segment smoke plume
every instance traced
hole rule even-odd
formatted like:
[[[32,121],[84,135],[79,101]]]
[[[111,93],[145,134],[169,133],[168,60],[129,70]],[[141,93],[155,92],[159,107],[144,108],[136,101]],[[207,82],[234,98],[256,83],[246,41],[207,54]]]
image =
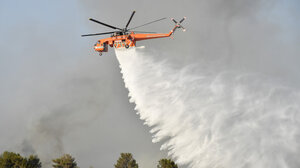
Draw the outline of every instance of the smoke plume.
[[[70,72],[66,72],[57,79],[45,79],[45,86],[43,82],[40,83],[40,90],[36,90],[42,97],[36,96],[28,97],[30,106],[27,110],[36,115],[32,117],[26,129],[26,133],[20,146],[17,150],[26,155],[37,154],[40,158],[43,164],[43,167],[51,167],[51,160],[58,157],[65,153],[69,153],[70,149],[68,147],[71,142],[66,140],[66,137],[71,136],[79,130],[88,128],[92,124],[102,115],[108,104],[107,99],[102,95],[106,95],[106,91],[98,88],[99,85],[104,86],[108,83],[99,80],[97,73],[93,73],[89,72],[90,66],[87,70],[85,66],[77,66],[76,69],[71,69]],[[47,89],[44,87],[49,87],[49,83],[52,89]],[[77,67],[80,69],[78,73]]]

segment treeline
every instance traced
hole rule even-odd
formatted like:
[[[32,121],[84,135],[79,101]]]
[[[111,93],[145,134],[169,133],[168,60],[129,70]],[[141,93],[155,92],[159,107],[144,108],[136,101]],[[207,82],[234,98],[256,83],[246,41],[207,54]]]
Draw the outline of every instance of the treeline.
[[[0,156],[0,168],[41,168],[42,164],[39,159],[37,155],[31,155],[28,157],[24,157],[17,153],[5,151]],[[69,154],[65,154],[59,158],[53,159],[52,162],[52,167],[55,168],[79,168],[76,162],[74,157],[73,157]],[[117,163],[113,166],[116,168],[139,168],[138,164],[131,153],[122,153],[117,161]],[[175,162],[170,159],[164,159],[166,158],[159,160],[158,163],[157,168],[178,168],[178,167],[175,163]]]

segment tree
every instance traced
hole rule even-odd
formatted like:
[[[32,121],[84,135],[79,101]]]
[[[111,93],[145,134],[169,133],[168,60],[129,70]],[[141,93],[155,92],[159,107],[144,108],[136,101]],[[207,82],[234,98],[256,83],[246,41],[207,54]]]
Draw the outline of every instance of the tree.
[[[135,159],[133,157],[131,153],[121,153],[121,155],[118,160],[117,162],[118,163],[114,165],[115,167],[116,168],[138,168],[138,164],[137,164]]]
[[[20,154],[12,152],[5,151],[4,153],[0,155],[0,168],[41,168],[41,163],[38,157],[33,155],[29,156],[29,158],[23,157]]]
[[[2,155],[1,153],[0,160],[0,168],[18,167],[19,167],[23,164],[24,160],[22,156],[19,154],[11,152],[5,151]]]
[[[63,155],[62,157],[55,159],[52,160],[54,164],[53,165],[54,168],[80,168],[77,165],[76,161],[75,163],[75,158],[74,158],[70,155],[68,154]]]
[[[41,168],[41,164],[40,160],[37,155],[30,155],[29,158],[26,158],[26,168]]]
[[[160,162],[159,163],[157,167],[158,168],[178,168],[177,164],[175,164],[175,162],[170,159],[162,159],[158,161]]]

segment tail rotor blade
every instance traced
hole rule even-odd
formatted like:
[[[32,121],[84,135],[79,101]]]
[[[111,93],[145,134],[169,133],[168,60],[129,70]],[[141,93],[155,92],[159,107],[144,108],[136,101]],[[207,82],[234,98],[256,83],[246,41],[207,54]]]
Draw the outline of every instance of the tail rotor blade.
[[[176,24],[179,23],[173,18],[170,19]]]
[[[179,23],[182,23],[186,18],[185,16],[182,20],[181,19]]]
[[[181,27],[183,32],[187,31],[186,30],[183,26],[179,26]]]

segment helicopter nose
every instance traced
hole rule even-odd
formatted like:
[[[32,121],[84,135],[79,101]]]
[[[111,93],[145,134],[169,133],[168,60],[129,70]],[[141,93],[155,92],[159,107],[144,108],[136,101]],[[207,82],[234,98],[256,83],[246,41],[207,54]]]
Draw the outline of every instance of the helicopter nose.
[[[94,50],[99,52],[103,50],[103,47],[99,46],[95,45],[97,46],[94,46]]]
[[[98,46],[94,46],[94,49],[95,51],[99,51],[99,47]]]

